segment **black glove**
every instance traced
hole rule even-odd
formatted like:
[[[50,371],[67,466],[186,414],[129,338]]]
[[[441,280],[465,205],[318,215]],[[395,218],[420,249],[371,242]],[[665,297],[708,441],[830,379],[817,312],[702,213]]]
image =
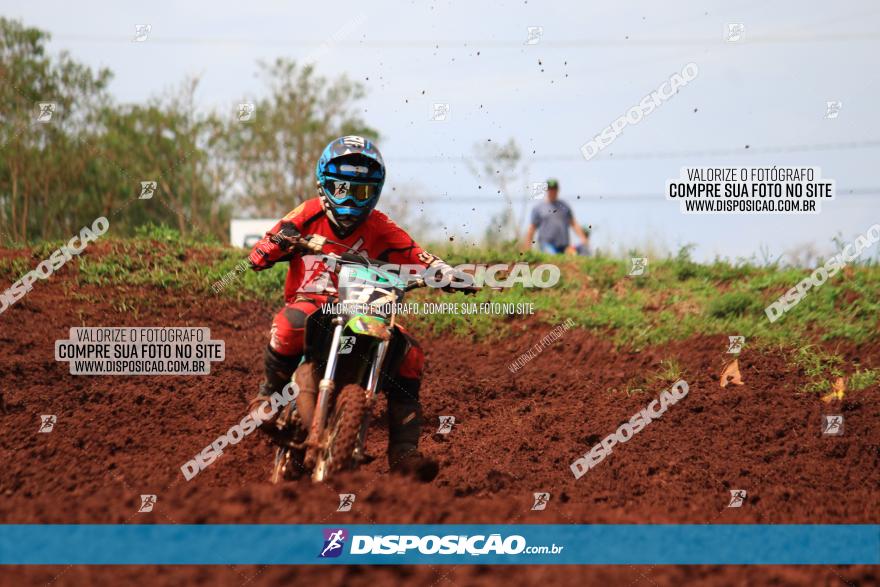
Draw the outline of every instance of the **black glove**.
[[[302,235],[293,223],[283,222],[280,231],[271,237],[279,246],[282,250],[286,251],[299,244],[302,239]]]

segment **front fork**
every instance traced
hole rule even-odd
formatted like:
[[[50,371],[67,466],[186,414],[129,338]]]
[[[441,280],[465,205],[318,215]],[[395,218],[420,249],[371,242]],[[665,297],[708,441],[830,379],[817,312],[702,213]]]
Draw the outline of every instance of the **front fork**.
[[[319,382],[316,408],[313,416],[307,441],[308,450],[305,459],[305,464],[309,467],[314,466],[316,458],[319,441],[326,425],[330,399],[335,387],[333,379],[338,360],[338,350],[344,323],[343,317],[336,316],[332,321],[334,329],[326,366],[323,378]]]
[[[334,377],[338,359],[338,350],[344,325],[344,319],[338,316],[332,320],[334,329],[326,366],[323,378],[319,381],[317,403],[306,444],[309,448],[306,454],[304,464],[308,467],[314,467],[317,459],[317,451],[326,423],[329,410],[330,398],[335,389]],[[367,395],[367,405],[371,407],[378,389],[380,372],[388,351],[389,341],[382,340],[376,347],[370,369],[366,387]],[[364,457],[364,449],[366,433],[368,428],[371,411],[367,410],[358,434],[358,439],[354,453],[354,459],[360,462]]]
[[[354,458],[358,461],[363,460],[364,456],[365,439],[371,415],[373,402],[378,389],[379,378],[380,372],[386,356],[389,343],[388,341],[382,340],[376,347],[366,387],[367,395],[367,404],[368,408],[363,419],[358,435],[358,439],[354,453]]]

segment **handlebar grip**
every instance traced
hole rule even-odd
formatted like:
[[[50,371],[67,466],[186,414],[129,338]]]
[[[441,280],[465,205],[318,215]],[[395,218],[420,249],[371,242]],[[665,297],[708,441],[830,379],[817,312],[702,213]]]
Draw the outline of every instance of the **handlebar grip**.
[[[426,287],[426,283],[423,278],[419,277],[409,283],[405,286],[404,291],[408,292],[417,288]]]
[[[344,253],[339,254],[340,259],[344,261],[356,263],[363,264],[369,261],[368,259],[359,255],[346,252],[342,252]]]
[[[300,238],[297,243],[297,248],[305,252],[320,254],[323,252],[323,248],[326,242],[326,238],[319,235],[307,235],[307,236]]]

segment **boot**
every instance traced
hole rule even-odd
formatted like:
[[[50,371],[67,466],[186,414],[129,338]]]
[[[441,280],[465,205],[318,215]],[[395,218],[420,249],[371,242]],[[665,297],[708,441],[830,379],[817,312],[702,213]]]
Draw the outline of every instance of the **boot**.
[[[405,400],[389,398],[388,404],[389,432],[388,458],[389,466],[392,471],[409,476],[413,476],[424,482],[432,481],[437,475],[439,471],[439,465],[434,461],[425,457],[419,452],[418,447],[421,426],[423,421],[420,402],[410,399]]]
[[[270,400],[272,393],[281,393],[285,385],[290,382],[294,371],[301,360],[301,356],[289,357],[280,355],[267,346],[264,353],[264,380],[260,385],[258,394],[250,402],[248,408],[249,413],[258,407],[264,402]],[[263,424],[274,424],[282,410],[278,410],[272,419],[266,420]],[[266,426],[260,426],[265,430]]]

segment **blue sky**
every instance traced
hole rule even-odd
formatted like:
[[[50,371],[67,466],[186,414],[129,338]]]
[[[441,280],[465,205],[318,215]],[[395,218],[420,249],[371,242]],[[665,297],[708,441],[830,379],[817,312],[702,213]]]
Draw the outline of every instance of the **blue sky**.
[[[696,259],[759,255],[763,247],[772,257],[810,242],[820,251],[829,251],[837,233],[849,240],[880,220],[880,179],[876,171],[880,125],[877,109],[880,6],[870,2],[639,2],[590,4],[582,2],[286,3],[275,1],[227,2],[3,2],[2,13],[53,33],[52,50],[65,49],[92,66],[107,66],[116,74],[110,90],[119,101],[143,101],[176,85],[188,75],[200,75],[199,108],[231,109],[261,91],[256,62],[281,56],[315,60],[322,75],[346,74],[365,83],[364,117],[385,137],[380,145],[389,167],[389,185],[416,184],[427,202],[425,213],[458,236],[480,234],[499,203],[463,163],[477,142],[516,140],[527,155],[528,182],[557,177],[580,222],[594,225],[594,245],[617,251],[651,242],[672,249],[694,242]],[[662,196],[666,180],[678,176],[680,166],[817,166],[838,184],[838,200],[826,203],[818,216],[684,216]],[[699,65],[699,76],[638,125],[630,127],[599,156],[589,162],[580,157],[580,146],[691,60]],[[450,103],[449,120],[434,123],[429,116],[433,102]],[[724,38],[727,22],[744,24],[743,40],[729,44]],[[131,43],[136,23],[153,26],[147,43]],[[844,102],[838,119],[823,118],[828,99]],[[539,44],[525,45],[528,26],[544,27]],[[839,147],[864,142],[875,144],[860,148]]]

